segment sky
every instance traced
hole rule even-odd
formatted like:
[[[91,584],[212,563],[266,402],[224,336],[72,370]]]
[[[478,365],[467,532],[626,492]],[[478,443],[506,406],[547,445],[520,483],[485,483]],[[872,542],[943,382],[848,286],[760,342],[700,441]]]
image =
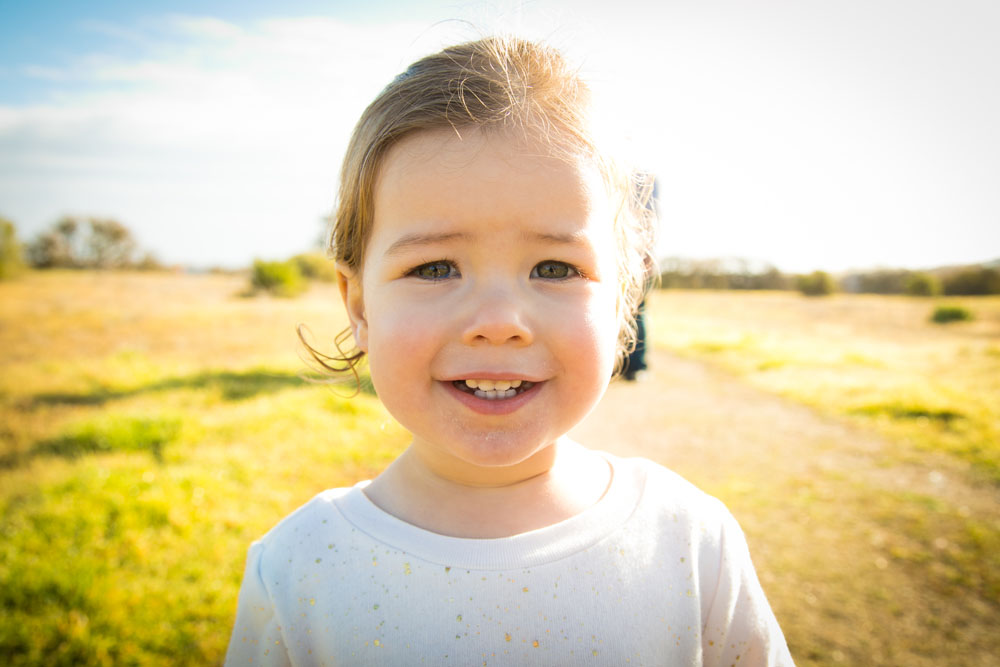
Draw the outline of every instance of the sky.
[[[410,62],[447,44],[502,30],[544,40],[564,51],[591,82],[605,122],[616,129],[626,155],[660,180],[660,257],[744,258],[794,272],[891,267],[922,268],[1000,259],[1000,24],[1000,4],[992,0],[683,0],[594,2],[565,0],[447,1],[443,0],[130,2],[105,0],[74,2],[0,0],[0,215],[14,222],[27,242],[64,215],[113,217],[133,230],[140,244],[166,263],[202,268],[247,266],[254,258],[279,259],[313,248],[334,205],[339,165],[353,124],[374,95]]]

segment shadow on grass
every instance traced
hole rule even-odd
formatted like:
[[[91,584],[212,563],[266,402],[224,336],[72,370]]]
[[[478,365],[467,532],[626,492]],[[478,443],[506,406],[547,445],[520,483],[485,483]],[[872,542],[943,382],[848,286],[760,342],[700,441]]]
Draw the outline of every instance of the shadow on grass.
[[[202,390],[217,389],[224,400],[233,401],[248,399],[261,394],[272,394],[286,389],[304,386],[307,382],[298,373],[255,369],[247,371],[228,371],[204,372],[184,377],[171,378],[128,389],[99,389],[84,393],[49,393],[39,394],[29,399],[29,406],[54,405],[100,406],[110,401],[158,392],[186,389]]]
[[[23,464],[37,456],[51,456],[75,458],[85,455],[125,451],[147,451],[158,461],[162,461],[163,447],[175,440],[181,425],[175,420],[105,417],[78,426],[58,436],[38,441],[28,450],[0,453],[0,469],[9,469]],[[304,387],[315,383],[322,378],[308,378],[299,373],[256,369],[247,371],[204,372],[184,377],[170,378],[127,389],[100,388],[87,393],[44,393],[28,398],[21,407],[28,409],[41,406],[85,406],[100,407],[109,402],[152,393],[186,389],[217,391],[226,402],[244,400],[263,394],[272,394],[288,389]],[[344,399],[357,394],[377,396],[368,373],[362,373],[357,380],[351,379],[349,385],[352,391]]]
[[[58,436],[37,441],[29,451],[13,452],[0,456],[0,468],[12,468],[38,456],[52,456],[73,459],[86,455],[120,452],[149,452],[157,462],[163,463],[163,449],[179,437],[183,422],[177,418],[141,418],[103,415],[70,428]]]
[[[873,417],[884,416],[899,420],[922,419],[939,423],[945,426],[950,426],[958,420],[965,419],[965,415],[955,410],[934,408],[918,404],[878,403],[857,408],[851,411],[855,414]]]
[[[121,418],[112,418],[96,422],[86,423],[58,437],[44,440],[37,443],[30,452],[31,455],[50,455],[73,458],[92,453],[108,453],[120,451],[148,451],[160,463],[163,459],[162,454],[164,446],[178,438],[182,423],[177,419]]]

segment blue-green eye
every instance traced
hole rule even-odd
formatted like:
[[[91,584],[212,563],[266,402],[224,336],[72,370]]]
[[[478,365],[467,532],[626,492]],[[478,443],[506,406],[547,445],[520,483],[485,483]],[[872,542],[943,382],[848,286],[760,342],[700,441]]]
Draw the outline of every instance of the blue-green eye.
[[[456,267],[451,262],[443,261],[436,261],[421,265],[412,270],[409,275],[425,280],[434,281],[457,277],[459,273]]]
[[[563,262],[551,260],[540,262],[540,263],[533,268],[531,273],[531,277],[549,280],[562,280],[578,276],[579,272],[572,266]]]

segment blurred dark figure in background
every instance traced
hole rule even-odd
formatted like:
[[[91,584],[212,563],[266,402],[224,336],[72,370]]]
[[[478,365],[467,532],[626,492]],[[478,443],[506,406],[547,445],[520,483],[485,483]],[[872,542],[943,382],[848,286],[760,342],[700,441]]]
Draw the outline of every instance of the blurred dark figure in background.
[[[637,309],[636,318],[636,344],[634,350],[628,355],[623,375],[624,379],[628,381],[641,381],[648,372],[648,363],[646,359],[647,333],[647,325],[645,313],[646,299],[644,298]],[[658,182],[654,175],[648,174],[647,178],[652,179],[652,190],[646,205],[658,218],[659,214],[658,203]],[[654,266],[648,266],[646,292],[651,289],[654,278]]]
[[[635,349],[628,355],[625,370],[622,376],[628,381],[641,381],[648,371],[648,366],[646,360],[646,337],[645,298],[640,304],[636,316],[637,333]]]

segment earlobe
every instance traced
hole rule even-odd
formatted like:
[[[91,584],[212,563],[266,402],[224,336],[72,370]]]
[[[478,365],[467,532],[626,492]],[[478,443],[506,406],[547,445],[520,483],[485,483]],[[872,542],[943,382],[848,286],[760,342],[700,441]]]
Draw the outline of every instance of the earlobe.
[[[336,265],[338,286],[349,317],[354,338],[358,348],[367,353],[368,345],[368,332],[360,277],[360,273],[337,261]]]

